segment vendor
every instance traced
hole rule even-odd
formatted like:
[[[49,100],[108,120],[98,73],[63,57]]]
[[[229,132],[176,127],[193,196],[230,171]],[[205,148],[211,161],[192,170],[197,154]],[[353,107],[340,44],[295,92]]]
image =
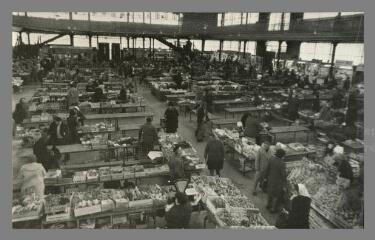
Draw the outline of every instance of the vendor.
[[[98,102],[102,102],[106,100],[106,97],[103,91],[104,87],[105,86],[101,85],[100,86],[96,88],[94,93],[91,99],[91,101],[95,103]]]
[[[173,182],[184,177],[184,167],[183,162],[181,158],[178,153],[180,146],[175,146],[173,150],[174,155],[173,158],[168,161],[168,167],[169,165],[171,179]]]
[[[22,98],[18,101],[20,102],[16,104],[15,110],[13,113],[13,118],[16,124],[20,124],[26,119],[29,117],[28,105],[25,98]]]
[[[324,100],[323,105],[319,113],[319,120],[326,121],[331,121],[333,116],[332,110],[329,103],[325,101]]]
[[[192,209],[187,197],[184,193],[177,192],[175,198],[175,202],[171,204],[166,206],[166,211],[165,215],[166,225],[168,229],[188,229],[189,227],[190,220],[192,211]]]
[[[123,103],[126,103],[128,100],[127,89],[126,91],[125,85],[122,85],[119,95],[118,99]]]
[[[77,83],[73,82],[71,84],[70,82],[70,87],[67,93],[67,99],[68,107],[73,106],[77,106],[79,103],[79,93],[77,87]]]
[[[293,121],[297,118],[298,118],[298,114],[299,108],[300,103],[298,98],[296,94],[297,93],[292,93],[291,97],[289,98],[288,105],[288,113],[289,119]]]
[[[320,112],[320,95],[318,90],[314,90],[313,94],[315,98],[314,97],[313,104],[312,108],[314,112]]]
[[[151,117],[147,117],[146,119],[146,123],[142,126],[139,132],[139,142],[141,143],[142,149],[145,154],[147,154],[154,149],[154,145],[158,143],[157,129],[153,126]]]
[[[68,143],[71,144],[79,143],[80,141],[79,142],[78,132],[79,122],[77,114],[78,113],[74,110],[76,109],[70,109],[69,113],[69,117],[67,118],[68,134]]]
[[[68,133],[68,129],[65,123],[64,124],[62,120],[60,117],[56,116],[54,116],[53,121],[50,125],[49,129],[50,143],[52,145],[61,145],[65,144],[66,138]]]
[[[21,193],[23,194],[34,193],[42,198],[44,195],[45,186],[44,182],[44,178],[46,175],[46,171],[42,164],[36,162],[36,160],[35,156],[31,155],[26,157],[26,163],[21,167],[19,172],[18,177],[21,182]]]
[[[244,136],[252,139],[254,143],[258,143],[259,142],[260,132],[262,129],[262,127],[257,119],[254,118],[252,114],[249,114],[249,115],[246,120],[244,131]]]
[[[341,154],[335,154],[334,158],[337,168],[338,166],[339,177],[347,179],[351,182],[353,181],[353,171],[351,166],[345,155],[340,153]]]
[[[204,160],[205,158],[207,164],[207,168],[209,169],[211,177],[212,176],[214,176],[216,170],[216,174],[220,177],[220,172],[223,168],[225,151],[224,150],[224,146],[222,142],[214,137],[212,133],[211,134],[209,140],[206,145],[204,152]]]

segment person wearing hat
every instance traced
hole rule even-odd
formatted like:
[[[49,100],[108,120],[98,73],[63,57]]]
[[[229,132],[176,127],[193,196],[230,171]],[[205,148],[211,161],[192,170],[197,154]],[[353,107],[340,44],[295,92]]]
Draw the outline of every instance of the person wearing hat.
[[[67,127],[63,122],[61,118],[57,116],[54,116],[54,119],[49,128],[50,142],[51,145],[61,145],[65,144],[65,140],[67,136],[68,132],[68,128]]]
[[[36,157],[38,163],[41,163],[46,170],[48,170],[49,155],[48,144],[49,138],[47,129],[43,129],[41,133],[41,137],[37,140],[33,146],[33,152]]]
[[[74,106],[73,109],[76,113],[77,114],[78,120],[82,127],[84,124],[84,120],[86,120],[86,118],[82,112],[81,112],[79,107],[78,106]]]
[[[348,179],[351,183],[353,180],[353,171],[351,166],[345,155],[342,153],[338,153],[334,155],[334,159],[336,167],[337,166],[339,174],[338,176],[342,178]]]
[[[287,183],[286,172],[286,166],[284,162],[285,152],[282,148],[277,148],[274,157],[270,159],[269,163],[265,171],[265,176],[267,179],[267,189],[268,199],[266,208],[272,213],[276,213],[278,211],[279,205],[286,188]]]
[[[44,195],[45,186],[44,182],[44,178],[46,175],[46,171],[42,164],[36,162],[36,160],[35,156],[31,155],[26,157],[26,162],[20,169],[18,175],[18,179],[20,180],[21,184],[21,193],[23,194],[34,193],[38,196],[43,197]]]
[[[95,87],[95,91],[91,99],[91,101],[96,103],[97,102],[102,102],[106,100],[106,97],[104,93],[104,87],[103,85],[99,85],[96,89]]]
[[[29,108],[25,98],[22,98],[18,101],[20,102],[16,104],[15,109],[13,113],[13,118],[16,124],[20,124],[26,119],[29,117]]]

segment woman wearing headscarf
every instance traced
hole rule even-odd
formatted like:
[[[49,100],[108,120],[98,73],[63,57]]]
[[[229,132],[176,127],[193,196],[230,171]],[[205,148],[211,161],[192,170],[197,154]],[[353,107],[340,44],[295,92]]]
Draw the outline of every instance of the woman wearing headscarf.
[[[78,133],[79,120],[78,119],[77,113],[74,108],[69,111],[69,117],[67,118],[68,134],[68,141],[70,144],[74,144],[79,142]]]

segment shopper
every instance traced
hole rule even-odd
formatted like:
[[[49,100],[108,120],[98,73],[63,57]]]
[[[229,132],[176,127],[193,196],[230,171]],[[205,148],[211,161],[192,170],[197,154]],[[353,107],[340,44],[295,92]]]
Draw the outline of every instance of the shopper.
[[[69,117],[67,118],[68,136],[68,143],[71,144],[79,143],[78,131],[79,123],[77,112],[76,113],[75,109],[70,109],[69,113]]]
[[[165,119],[166,127],[166,133],[176,133],[178,128],[178,118],[179,114],[177,109],[175,108],[173,103],[171,102],[170,102],[167,109],[166,110],[164,115]]]
[[[153,150],[154,146],[158,141],[157,131],[155,127],[153,126],[151,117],[147,117],[146,122],[141,128],[139,132],[139,141],[141,144],[142,149],[143,153],[147,154],[151,151]]]
[[[343,107],[343,105],[344,95],[343,95],[341,90],[336,87],[335,86],[334,92],[332,98],[332,105],[333,109],[338,109]]]
[[[43,166],[42,164],[36,162],[36,160],[35,156],[31,155],[26,157],[26,163],[21,167],[19,172],[18,177],[21,182],[21,193],[23,194],[34,193],[38,196],[43,197],[45,188],[44,182],[44,178],[46,175],[46,171]]]
[[[322,105],[323,105],[319,113],[319,120],[326,121],[331,121],[333,116],[333,114],[329,103],[325,101],[324,101]]]
[[[270,146],[270,142],[266,141],[262,143],[261,147],[258,151],[256,155],[255,162],[255,180],[253,188],[253,195],[256,196],[257,194],[257,186],[261,183],[263,182],[265,172],[267,168],[269,162],[272,156],[269,150]]]
[[[296,94],[297,93],[292,93],[292,94],[288,102],[288,113],[289,119],[293,121],[297,118],[298,118],[298,114],[299,106],[300,103]]]
[[[174,154],[173,158],[168,161],[168,167],[169,165],[171,179],[173,182],[184,177],[184,167],[183,162],[181,158],[178,153],[180,146],[175,146],[173,150]]]
[[[267,177],[267,187],[268,199],[267,208],[271,213],[275,213],[278,211],[279,205],[286,188],[286,167],[284,162],[285,152],[283,149],[277,149],[274,157],[270,160],[264,175]]]
[[[45,169],[48,170],[49,168],[49,156],[48,143],[49,139],[48,135],[48,131],[46,129],[42,131],[41,136],[35,143],[33,146],[33,152],[36,157],[37,162],[42,164]]]
[[[318,90],[316,90],[313,92],[313,96],[315,97],[313,101],[312,111],[313,110],[315,112],[319,112],[320,110],[320,95]]]
[[[65,144],[66,138],[68,133],[68,129],[67,127],[60,117],[56,116],[54,116],[54,120],[53,121],[50,125],[49,129],[50,143],[52,145],[61,145]]]
[[[246,120],[244,131],[244,136],[249,138],[255,143],[259,143],[259,138],[262,127],[257,119],[254,118],[252,114],[249,114]]]
[[[205,109],[203,103],[201,103],[198,108],[197,111],[197,128],[195,132],[195,136],[196,136],[198,141],[202,141],[204,137],[204,135],[202,127],[205,115]]]
[[[106,97],[104,93],[103,92],[104,87],[101,85],[96,88],[95,87],[95,91],[91,99],[91,101],[96,103],[97,102],[102,102],[106,100]]]
[[[209,169],[211,177],[212,176],[214,176],[216,170],[216,174],[220,177],[220,172],[223,168],[224,158],[224,146],[222,142],[214,137],[212,133],[209,140],[206,145],[204,153],[204,157],[206,161],[207,165],[208,170]]]
[[[175,201],[173,203],[166,206],[165,221],[166,219],[166,227],[169,229],[188,229],[189,227],[190,220],[192,211],[192,209],[187,197],[184,193],[177,192],[175,197]]]
[[[17,103],[15,107],[15,111],[13,113],[13,118],[16,124],[20,124],[26,119],[29,117],[29,113],[28,108],[29,108],[25,98],[21,98],[19,101],[19,103]]]
[[[344,154],[340,153],[334,155],[334,160],[336,165],[338,169],[339,175],[338,175],[339,177],[344,178],[350,180],[350,182],[353,182],[353,171],[351,166],[348,160]]]
[[[288,213],[288,219],[287,228],[290,229],[309,229],[309,215],[310,211],[311,199],[310,195],[305,185],[303,184],[295,184],[294,186],[294,190],[295,194],[292,196]]]
[[[125,85],[122,85],[119,95],[118,99],[122,102],[120,103],[126,103],[128,102],[128,98],[127,91]]]
[[[84,122],[86,119],[85,115],[81,112],[78,106],[74,106],[73,108],[77,115],[79,123],[82,125],[80,126],[84,126]]]
[[[79,102],[79,93],[77,87],[77,83],[73,82],[70,85],[70,87],[67,93],[67,99],[68,107],[73,106],[78,106]]]
[[[176,85],[176,89],[181,89],[181,87],[183,80],[180,72],[177,73],[177,74],[173,76],[173,80]]]
[[[211,92],[207,89],[205,91],[205,95],[204,99],[206,104],[206,111],[207,109],[206,119],[209,120],[208,113],[212,113],[212,109],[213,97]]]

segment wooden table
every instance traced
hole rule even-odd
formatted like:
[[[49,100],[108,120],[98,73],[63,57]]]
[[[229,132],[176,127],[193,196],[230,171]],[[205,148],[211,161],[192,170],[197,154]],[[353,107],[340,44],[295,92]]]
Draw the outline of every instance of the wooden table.
[[[250,105],[250,101],[249,100],[241,99],[227,99],[229,100],[223,99],[225,100],[213,100],[212,105],[214,110],[218,110],[218,107],[223,105],[228,107],[235,106]]]
[[[268,132],[273,138],[273,143],[276,143],[276,139],[278,134],[289,134],[289,133],[294,135],[294,143],[296,139],[296,134],[299,132],[311,132],[309,131],[311,130],[303,126],[281,126],[279,127],[272,127]],[[306,142],[308,142],[309,138],[309,134],[307,133],[306,136]]]
[[[118,126],[122,124],[132,124],[135,122],[145,122],[145,118],[148,117],[153,117],[153,113],[149,112],[137,112],[133,113],[120,113],[98,114],[89,114],[85,115],[86,119],[85,122],[88,123],[96,123],[108,121],[110,122],[114,121],[116,129],[118,129]],[[22,123],[22,126],[26,127],[30,127],[35,126],[37,127],[41,125],[46,125],[50,123],[51,123],[52,119],[31,122],[29,118]],[[64,114],[61,113],[55,114],[63,119],[66,119],[68,116],[68,114]]]
[[[225,108],[225,118],[227,117],[227,113],[232,113],[234,119],[236,113],[243,113],[258,112],[260,115],[260,112],[265,111],[270,111],[273,109],[271,108],[267,108],[249,107],[239,107],[235,108]]]
[[[222,128],[224,126],[236,126],[236,125],[238,121],[237,119],[215,119],[210,122],[212,122],[214,127],[218,128]]]
[[[197,115],[197,109],[192,109],[189,113],[189,121],[193,120],[192,119],[192,115],[194,115],[192,114]],[[218,119],[221,117],[212,114],[208,112],[207,114],[209,119],[211,120]]]

